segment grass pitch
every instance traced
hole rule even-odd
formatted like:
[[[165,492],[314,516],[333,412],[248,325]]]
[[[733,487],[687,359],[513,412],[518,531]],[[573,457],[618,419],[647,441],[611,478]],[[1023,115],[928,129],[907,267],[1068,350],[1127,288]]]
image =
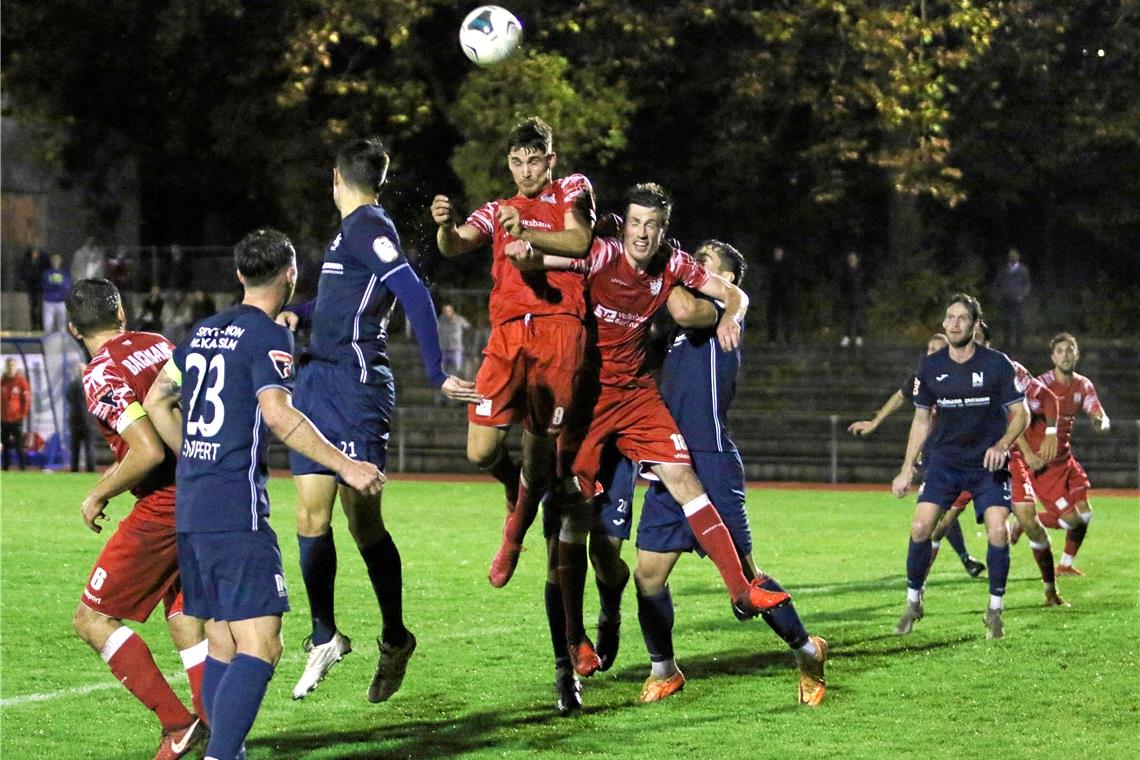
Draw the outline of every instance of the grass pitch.
[[[947,546],[930,575],[925,618],[908,638],[890,635],[904,602],[904,558],[912,501],[897,502],[885,491],[750,490],[749,506],[760,565],[789,589],[808,628],[830,642],[827,697],[821,709],[797,708],[794,660],[762,621],[736,622],[712,564],[686,556],[673,574],[677,658],[689,681],[682,694],[648,707],[635,701],[648,667],[631,587],[626,592],[622,651],[613,670],[586,680],[584,715],[562,720],[553,711],[551,656],[543,610],[543,558],[536,530],[511,585],[496,591],[485,580],[500,529],[500,490],[490,484],[396,480],[385,491],[385,516],[404,558],[406,620],[420,641],[402,690],[388,703],[372,706],[363,698],[375,664],[378,617],[367,577],[340,515],[333,521],[340,552],[338,622],[355,648],[308,699],[294,703],[289,693],[305,662],[300,642],[308,631],[306,600],[297,565],[292,484],[286,479],[272,480],[273,524],[280,538],[294,611],[284,619],[286,650],[249,740],[250,758],[403,758],[565,756],[605,758],[802,757],[1012,757],[1041,758],[1115,756],[1139,744],[1140,520],[1136,498],[1093,496],[1096,517],[1078,561],[1089,577],[1061,580],[1070,609],[1045,609],[1035,564],[1025,543],[1014,546],[1004,641],[986,642],[981,617],[988,595],[985,579],[969,579]],[[158,725],[72,632],[70,618],[103,539],[84,528],[78,507],[94,476],[6,472],[0,482],[0,754],[7,759],[151,758],[158,739]],[[188,685],[158,615],[137,627],[188,704]],[[984,557],[984,537],[964,522],[971,552]],[[123,517],[131,502],[121,496],[109,509],[113,520]],[[598,604],[591,584],[586,591],[590,616]],[[1058,556],[1064,537],[1051,533]]]

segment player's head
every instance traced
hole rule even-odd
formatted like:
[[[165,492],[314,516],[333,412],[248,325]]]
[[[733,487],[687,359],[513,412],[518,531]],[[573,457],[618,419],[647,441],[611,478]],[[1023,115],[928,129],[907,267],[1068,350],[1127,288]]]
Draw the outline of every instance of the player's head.
[[[965,293],[955,293],[950,299],[947,306],[943,323],[944,332],[948,338],[951,346],[958,348],[966,347],[974,338],[974,326],[982,317],[982,311],[981,306],[977,299]]]
[[[120,294],[116,286],[106,278],[82,279],[74,285],[67,297],[66,304],[69,331],[77,338],[89,337],[99,332],[122,329],[125,324],[125,315]]]
[[[990,346],[991,340],[991,333],[989,324],[983,319],[979,319],[975,324],[974,329],[974,341],[979,344],[985,346]]]
[[[8,377],[13,377],[18,372],[18,368],[15,358],[9,357],[5,360],[4,369],[4,375]]]
[[[455,309],[453,305],[449,303],[444,303],[441,308],[441,316],[445,317],[450,319],[456,315]]]
[[[666,190],[656,183],[641,183],[631,188],[626,194],[626,211],[623,229],[623,241],[626,254],[639,263],[648,262],[656,253],[661,244],[667,230],[673,202]]]
[[[49,258],[50,264],[52,269],[58,269],[62,268],[62,264],[63,260],[61,255],[57,253],[53,253]]]
[[[1080,358],[1079,346],[1076,337],[1066,332],[1060,332],[1050,340],[1051,356],[1055,369],[1067,373],[1072,372]]]
[[[927,355],[930,355],[946,347],[949,343],[947,336],[941,333],[936,333],[928,340],[927,349]]]
[[[297,278],[296,255],[293,244],[285,234],[273,229],[262,228],[249,233],[234,247],[234,258],[239,278],[247,292],[253,288],[279,287],[283,296],[282,305],[292,297]]]
[[[389,163],[389,157],[381,140],[377,138],[354,139],[344,144],[337,150],[334,172],[334,199],[337,198],[341,186],[346,186],[357,193],[369,196],[376,196],[386,179]]]
[[[736,286],[740,286],[747,268],[747,264],[742,254],[736,248],[729,244],[715,239],[711,239],[703,242],[698,246],[693,256],[707,271],[721,276]]]
[[[553,133],[551,127],[539,117],[532,116],[516,124],[509,133],[507,140],[507,163],[519,193],[527,197],[534,197],[550,182],[557,157],[553,150]]]

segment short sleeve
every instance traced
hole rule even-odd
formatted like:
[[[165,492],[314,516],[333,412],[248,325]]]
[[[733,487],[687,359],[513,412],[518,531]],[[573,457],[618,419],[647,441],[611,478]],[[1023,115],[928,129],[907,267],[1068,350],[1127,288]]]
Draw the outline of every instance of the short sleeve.
[[[1003,407],[1008,407],[1023,400],[1025,396],[1024,392],[1019,383],[1017,373],[1010,359],[1003,354],[999,354],[999,359],[997,363],[999,368],[998,383],[999,400]]]
[[[584,174],[572,174],[559,181],[562,188],[564,202],[568,210],[573,207],[581,211],[586,218],[588,223],[592,226],[596,220],[596,208],[594,191],[590,181]]]
[[[930,365],[928,360],[924,360],[919,369],[914,375],[911,396],[914,406],[929,409],[933,407],[936,400],[926,380],[929,374],[929,369]]]
[[[277,387],[291,392],[294,380],[293,345],[293,338],[288,328],[274,324],[265,326],[261,340],[255,343],[254,354],[251,358],[251,371],[252,385],[255,390],[255,395],[270,387]]]
[[[691,255],[683,251],[675,250],[669,262],[669,268],[679,282],[687,287],[694,289],[700,289],[709,281],[709,273]]]
[[[905,399],[913,401],[915,396],[916,381],[917,375],[913,373],[908,376],[904,382],[899,388],[899,392],[903,397]]]
[[[92,414],[121,435],[134,421],[146,415],[139,400],[119,367],[106,357],[104,361],[94,362],[85,373],[83,382],[87,406]]]
[[[495,214],[498,203],[496,200],[485,204],[474,211],[468,216],[465,223],[470,225],[476,229],[487,239],[492,239],[494,231]]]

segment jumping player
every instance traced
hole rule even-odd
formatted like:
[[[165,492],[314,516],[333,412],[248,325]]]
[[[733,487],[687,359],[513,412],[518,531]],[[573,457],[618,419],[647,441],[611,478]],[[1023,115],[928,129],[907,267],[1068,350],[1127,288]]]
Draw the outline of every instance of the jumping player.
[[[988,639],[1000,639],[1004,634],[1002,618],[1003,600],[1009,567],[1007,520],[1011,506],[1011,485],[1007,463],[1009,449],[1029,423],[1023,392],[1017,387],[1014,368],[1006,355],[974,343],[974,327],[982,315],[979,301],[966,294],[954,294],[948,305],[942,327],[949,340],[948,347],[924,358],[916,375],[915,409],[904,462],[892,484],[892,492],[901,499],[908,492],[920,450],[923,455],[925,480],[919,490],[907,560],[907,606],[895,630],[900,636],[910,632],[915,622],[923,617],[923,589],[930,564],[931,534],[942,512],[950,508],[963,491],[971,492],[978,523],[985,523],[987,529],[990,602],[984,616]],[[938,409],[932,425],[932,409]]]
[[[745,508],[744,469],[740,454],[727,429],[727,413],[735,394],[741,359],[739,346],[726,352],[718,343],[713,328],[721,315],[711,300],[700,299],[707,309],[706,327],[680,331],[671,343],[661,373],[661,394],[689,448],[694,469],[720,513],[738,552],[746,578],[761,578],[763,588],[779,593],[784,591],[778,583],[758,569],[752,555],[751,533]],[[674,610],[668,578],[681,553],[700,549],[682,507],[659,480],[649,485],[638,525],[636,577],[639,620],[651,661],[651,673],[644,684],[639,698],[644,702],[658,701],[682,690],[686,679],[674,660],[672,633]],[[825,694],[824,665],[828,648],[825,639],[807,634],[791,601],[761,614],[770,627],[791,647],[800,668],[798,702],[817,707]],[[747,266],[737,248],[712,239],[701,244],[693,257],[709,272],[739,287]],[[629,539],[629,521],[621,516],[622,496],[629,476],[619,468],[617,485],[600,522],[614,538]],[[599,650],[603,641],[599,622]]]
[[[557,160],[551,127],[536,116],[518,123],[508,135],[506,160],[518,193],[512,197],[487,203],[470,214],[462,225],[453,223],[451,201],[444,195],[435,196],[430,209],[437,226],[437,246],[444,256],[459,255],[491,243],[493,284],[489,301],[492,330],[474,386],[484,399],[468,411],[467,459],[504,484],[508,511],[501,545],[492,562],[488,578],[493,587],[504,587],[514,572],[525,533],[533,521],[544,493],[550,488],[574,492],[568,468],[573,446],[563,440],[558,482],[552,483],[551,467],[557,442],[571,416],[571,404],[586,345],[584,280],[578,272],[518,271],[505,254],[507,244],[521,240],[543,253],[581,258],[589,249],[594,219],[594,196],[590,181],[580,173],[553,180]],[[504,442],[511,425],[523,425],[522,469],[510,459]]]
[[[117,287],[104,278],[78,281],[67,297],[68,331],[83,343],[91,358],[82,375],[87,407],[97,420],[99,429],[115,455],[116,464],[104,474],[82,503],[81,514],[91,531],[101,532],[109,499],[130,490],[137,502],[105,545],[93,569],[73,621],[77,634],[100,654],[118,680],[159,718],[163,733],[155,759],[182,757],[204,738],[206,717],[200,694],[207,646],[202,621],[183,612],[175,528],[174,458],[167,450],[141,404],[174,346],[159,334],[125,331],[125,313]],[[161,600],[171,638],[178,649],[189,677],[195,714],[188,712],[160,672],[146,643],[121,621],[144,622]]]
[[[748,582],[727,529],[693,470],[688,449],[645,366],[649,320],[679,286],[688,287],[725,303],[725,311],[716,328],[717,343],[727,352],[739,346],[740,322],[747,307],[747,298],[739,288],[706,271],[685,252],[662,246],[673,202],[659,185],[648,183],[633,187],[628,195],[622,239],[596,237],[586,260],[536,254],[525,243],[510,246],[507,252],[520,267],[579,271],[586,275],[597,329],[597,347],[601,357],[600,384],[589,427],[573,465],[582,493],[593,494],[604,445],[612,439],[621,453],[654,473],[680,504],[703,550],[712,557],[740,614],[750,617],[789,600],[788,594],[764,589],[762,577]],[[558,546],[558,563],[571,659],[579,675],[590,675],[600,663],[585,633],[581,612],[586,560],[586,538],[593,520],[588,501],[583,511],[573,510],[564,515]]]
[[[941,539],[945,537],[954,549],[967,573],[972,577],[976,577],[985,571],[985,565],[970,555],[966,546],[963,533],[957,519],[965,505],[965,501],[960,505],[955,503],[956,511],[952,511],[953,519],[940,521],[932,537],[932,564],[939,551]],[[870,419],[851,423],[847,429],[851,434],[866,436],[872,434],[885,419],[908,402],[913,403],[915,382],[915,376],[913,372],[906,380]],[[933,354],[947,345],[947,337],[939,333],[930,338],[927,345],[926,355]]]
[[[353,140],[340,147],[332,173],[332,197],[342,219],[340,229],[326,250],[315,301],[304,317],[312,322],[311,339],[303,354],[297,381],[297,408],[310,417],[321,432],[350,457],[385,467],[390,424],[395,402],[395,384],[387,353],[387,315],[395,300],[400,301],[417,338],[428,382],[452,400],[478,401],[470,382],[445,374],[431,295],[408,263],[392,220],[378,203],[378,194],[385,181],[389,158],[379,140]],[[378,666],[366,694],[370,702],[384,702],[399,689],[417,641],[404,625],[402,602],[402,565],[399,551],[383,521],[380,494],[361,494],[336,477],[332,470],[294,451],[289,458],[298,495],[297,526],[301,569],[310,604],[311,632],[304,645],[308,653],[306,666],[292,692],[295,700],[312,692],[334,664],[352,649],[350,639],[336,628],[334,587],[338,560],[330,521],[338,492],[356,546],[364,561],[382,618]],[[279,322],[296,323],[286,311]]]
[[[1071,452],[1071,437],[1076,415],[1080,410],[1092,419],[1095,429],[1102,432],[1110,429],[1110,421],[1101,404],[1092,381],[1075,371],[1080,355],[1077,339],[1070,333],[1058,333],[1050,342],[1053,369],[1037,378],[1058,398],[1059,410],[1057,421],[1057,449],[1054,457],[1026,457],[1031,469],[1030,479],[1045,508],[1038,516],[1045,527],[1066,530],[1065,548],[1056,571],[1058,575],[1080,576],[1085,574],[1072,564],[1084,540],[1092,514],[1088,493],[1090,484],[1084,469]]]
[[[204,619],[209,646],[202,698],[211,723],[211,737],[205,753],[206,760],[230,760],[241,752],[281,653],[281,617],[289,608],[277,539],[268,521],[270,507],[267,492],[269,430],[286,445],[335,472],[361,493],[375,495],[385,480],[375,464],[352,459],[331,444],[291,402],[293,340],[289,330],[273,320],[292,294],[297,274],[294,247],[282,233],[261,229],[246,236],[234,249],[238,276],[246,292],[240,305],[196,323],[148,394],[145,406],[167,444],[180,451],[177,472],[177,521],[179,557],[187,612]]]

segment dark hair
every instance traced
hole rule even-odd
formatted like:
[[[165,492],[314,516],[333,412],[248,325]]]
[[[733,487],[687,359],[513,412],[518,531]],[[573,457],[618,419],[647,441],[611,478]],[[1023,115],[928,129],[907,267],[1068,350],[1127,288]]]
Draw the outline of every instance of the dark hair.
[[[984,342],[988,344],[991,340],[991,333],[989,324],[983,319],[977,321],[976,325],[980,330]]]
[[[670,217],[673,201],[664,188],[656,183],[649,182],[635,185],[626,192],[626,209],[628,214],[629,205],[637,205],[645,207],[658,209],[661,213],[661,221],[663,225],[667,225]]]
[[[234,249],[235,264],[239,272],[246,281],[246,286],[256,286],[264,284],[269,281],[285,268],[293,264],[296,256],[294,246],[285,234],[273,229],[263,228],[251,232],[238,242]]]
[[[727,265],[727,270],[734,274],[734,285],[740,287],[747,269],[747,263],[740,251],[730,244],[714,239],[710,239],[701,243],[697,248],[698,253],[702,248],[711,248],[721,260],[722,265]]]
[[[961,304],[968,310],[974,323],[982,319],[983,315],[982,307],[977,299],[970,295],[965,293],[957,293],[951,296],[947,304],[947,309],[954,304]]]
[[[384,184],[390,159],[380,138],[354,139],[341,146],[336,155],[336,167],[346,182],[356,188],[374,194],[379,192],[380,187]]]
[[[540,117],[532,116],[516,124],[509,133],[507,139],[507,154],[516,149],[531,150],[547,155],[553,151],[553,129]]]
[[[116,328],[120,326],[119,312],[122,307],[121,296],[116,286],[109,280],[102,278],[81,280],[74,285],[67,297],[66,304],[68,320],[81,335],[88,335],[97,330]]]
[[[1056,347],[1056,345],[1063,342],[1070,342],[1073,344],[1074,348],[1079,350],[1078,342],[1075,336],[1067,332],[1062,332],[1055,335],[1050,341],[1050,352]]]

